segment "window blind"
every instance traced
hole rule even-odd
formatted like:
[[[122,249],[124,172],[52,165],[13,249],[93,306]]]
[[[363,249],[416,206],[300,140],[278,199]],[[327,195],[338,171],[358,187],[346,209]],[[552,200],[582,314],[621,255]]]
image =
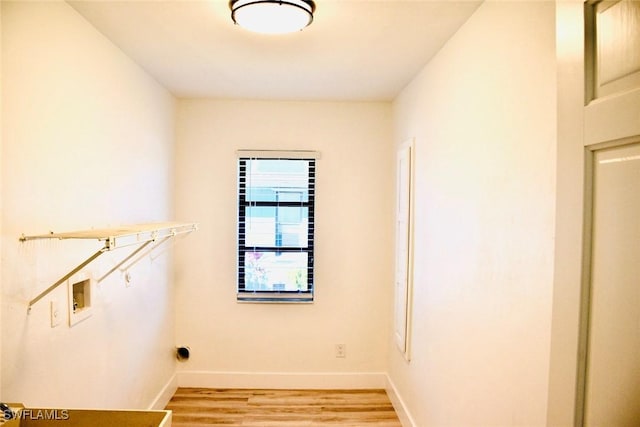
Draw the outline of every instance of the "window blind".
[[[316,152],[288,151],[266,151],[244,150],[238,152],[238,266],[237,296],[239,301],[297,301],[306,302],[313,301],[314,287],[314,249]]]

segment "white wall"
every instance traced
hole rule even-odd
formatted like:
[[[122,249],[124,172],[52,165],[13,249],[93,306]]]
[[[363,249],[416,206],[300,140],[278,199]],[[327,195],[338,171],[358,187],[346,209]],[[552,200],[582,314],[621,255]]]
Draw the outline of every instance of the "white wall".
[[[386,369],[417,425],[544,425],[546,415],[551,308],[556,123],[553,4],[548,2],[486,2],[393,104],[393,112],[387,103],[330,103],[180,100],[176,119],[173,98],[64,3],[2,3],[2,206],[2,399],[37,405],[121,407],[147,407],[173,373],[174,309],[177,316],[176,343],[190,345],[193,358],[178,367],[184,381],[226,381],[231,385],[256,385],[267,375],[270,385],[335,386],[339,373],[366,386]],[[236,304],[235,299],[236,148],[316,149],[323,153],[318,165],[317,294],[313,305]],[[96,249],[96,245],[73,242],[17,242],[18,235],[171,218],[175,202],[175,218],[200,221],[200,230],[178,245],[176,270],[177,302],[173,303],[168,259],[145,260],[133,270],[134,286],[126,289],[118,272],[100,286],[93,316],[74,327],[49,328],[48,300],[66,298],[61,288],[26,315],[27,301]],[[389,341],[392,286],[393,139],[398,144],[411,136],[417,140],[416,280],[412,361],[407,364]],[[98,276],[120,258],[114,252],[89,270]],[[334,344],[346,343],[347,359],[334,358]],[[173,153],[174,119],[178,142]]]
[[[56,241],[18,242],[21,233],[34,234],[169,219],[172,215],[172,183],[174,98],[63,2],[2,2],[2,105],[3,109],[2,186],[2,400],[67,407],[147,407],[174,372],[174,313],[168,256],[142,261],[132,270],[133,286],[127,289],[119,271],[94,288],[94,315],[70,329],[64,324],[53,329],[49,325],[49,300],[66,301],[65,285],[35,305],[29,316],[26,303],[98,248],[98,242]],[[127,253],[115,251],[102,257],[86,270],[97,277],[104,273]]]
[[[180,100],[178,104],[176,168],[176,215],[200,222],[200,231],[177,253],[177,336],[180,343],[191,347],[192,359],[179,367],[183,385],[271,386],[336,386],[342,373],[348,377],[347,385],[371,385],[371,375],[386,371],[392,264],[392,175],[391,112],[389,103],[338,103]],[[322,156],[317,165],[316,252],[316,299],[312,305],[236,303],[236,191],[237,163],[235,151],[242,148],[319,150]],[[346,343],[347,358],[335,359],[335,343]]]
[[[546,420],[553,271],[556,140],[556,100],[553,2],[485,2],[393,103],[396,144],[410,137],[416,137],[415,276],[412,361],[407,364],[391,343],[390,377],[417,426],[463,425],[468,426],[544,425]]]

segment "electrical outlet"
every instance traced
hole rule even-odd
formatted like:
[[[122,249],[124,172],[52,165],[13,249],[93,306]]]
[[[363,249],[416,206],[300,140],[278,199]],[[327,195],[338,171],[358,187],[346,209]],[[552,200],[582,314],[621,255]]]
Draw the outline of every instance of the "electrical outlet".
[[[335,357],[338,358],[345,358],[346,356],[346,348],[345,344],[336,344],[335,347]]]
[[[59,307],[59,302],[56,300],[51,300],[50,303],[50,314],[51,328],[57,327],[61,322],[62,314],[62,313]]]

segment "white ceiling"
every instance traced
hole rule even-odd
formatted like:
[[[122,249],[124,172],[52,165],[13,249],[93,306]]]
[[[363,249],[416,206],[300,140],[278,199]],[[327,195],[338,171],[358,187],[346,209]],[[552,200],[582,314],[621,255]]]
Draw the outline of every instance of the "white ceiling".
[[[392,100],[479,6],[480,1],[460,0],[316,0],[316,12],[313,24],[300,33],[276,36],[259,35],[243,30],[232,23],[227,0],[119,0],[93,0],[73,1],[69,4],[177,97],[199,97],[298,100]]]

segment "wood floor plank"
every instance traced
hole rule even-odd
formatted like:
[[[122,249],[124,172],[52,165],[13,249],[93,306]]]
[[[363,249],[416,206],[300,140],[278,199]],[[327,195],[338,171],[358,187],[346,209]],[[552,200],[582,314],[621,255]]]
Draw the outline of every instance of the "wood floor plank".
[[[173,410],[172,425],[178,427],[213,427],[220,426],[269,427],[313,427],[330,426],[353,427],[402,427],[385,390],[292,390],[179,388],[165,409]]]

